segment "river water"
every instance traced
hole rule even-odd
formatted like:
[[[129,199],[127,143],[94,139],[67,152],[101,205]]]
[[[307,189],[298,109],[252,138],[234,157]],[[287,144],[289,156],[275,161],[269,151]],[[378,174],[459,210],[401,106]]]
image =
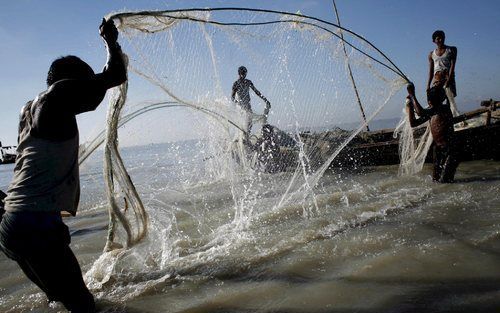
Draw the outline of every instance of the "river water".
[[[174,145],[151,145],[124,149],[123,158],[150,215],[150,233],[143,242],[129,250],[102,254],[106,239],[108,215],[102,175],[102,153],[96,152],[81,168],[82,195],[78,216],[65,219],[72,234],[72,248],[80,262],[87,282],[96,298],[99,309],[104,312],[454,312],[500,312],[500,162],[480,161],[460,163],[454,184],[436,184],[431,181],[429,164],[417,176],[399,178],[397,165],[348,171],[328,171],[315,188],[317,206],[313,209],[292,202],[280,207],[271,205],[279,197],[284,174],[262,174],[260,182],[269,188],[244,210],[238,209],[229,179],[195,180],[203,164],[203,159],[188,159],[181,165],[171,157]],[[22,273],[14,262],[0,254],[0,312],[64,312],[60,304],[47,304],[44,295]],[[0,170],[0,189],[5,190],[11,177],[13,165],[1,165]],[[184,148],[185,155],[190,155],[190,149]]]

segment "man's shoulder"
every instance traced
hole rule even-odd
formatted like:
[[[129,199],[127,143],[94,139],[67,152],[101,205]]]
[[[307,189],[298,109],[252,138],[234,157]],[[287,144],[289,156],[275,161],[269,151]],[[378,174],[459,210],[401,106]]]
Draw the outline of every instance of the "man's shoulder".
[[[253,84],[251,80],[247,79],[240,79],[236,80],[233,84],[233,87],[240,86],[247,86]]]
[[[448,48],[450,52],[450,56],[454,61],[457,57],[457,47],[455,46],[447,46],[447,50]]]
[[[22,111],[23,113],[26,109],[27,110],[41,109],[47,101],[48,96],[47,94],[47,90],[38,94],[34,99],[29,101],[23,106]]]
[[[70,105],[65,101],[64,97],[61,97],[57,90],[50,86],[47,90],[43,91],[36,96],[34,100],[32,100],[31,109],[32,113],[43,114],[41,115],[47,114],[61,116],[75,115],[73,112],[69,111]]]
[[[39,93],[32,101],[34,103],[43,102],[47,101],[49,96],[50,96],[50,88],[46,90]]]
[[[452,53],[456,53],[457,51],[457,47],[455,46],[448,46],[447,44],[446,48],[450,50]]]
[[[47,90],[43,91],[36,96],[32,101],[32,106],[35,107],[39,108],[43,108],[51,106],[55,99],[54,94],[49,87]]]
[[[27,111],[25,110],[29,110],[32,106],[35,100],[30,100],[28,101],[21,107],[20,114],[23,114]]]

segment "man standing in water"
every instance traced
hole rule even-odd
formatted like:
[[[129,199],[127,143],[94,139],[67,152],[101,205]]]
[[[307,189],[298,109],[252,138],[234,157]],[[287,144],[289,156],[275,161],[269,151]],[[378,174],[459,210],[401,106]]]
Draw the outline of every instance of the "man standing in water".
[[[454,116],[459,116],[455,100],[457,94],[456,90],[455,75],[455,68],[457,57],[457,48],[455,47],[445,45],[445,33],[441,30],[437,30],[432,35],[432,40],[436,45],[436,49],[430,52],[428,59],[429,61],[429,72],[427,86],[427,91],[429,91],[432,86],[440,85],[444,86],[450,107]]]
[[[446,95],[442,85],[436,85],[428,91],[428,103],[430,107],[426,109],[422,108],[415,96],[415,88],[413,84],[408,85],[408,97],[407,112],[411,127],[415,127],[422,124],[430,119],[430,125],[433,138],[433,161],[434,167],[432,176],[434,181],[442,183],[449,183],[453,182],[455,173],[459,163],[457,159],[453,123],[453,117],[449,106],[442,104],[446,99]],[[415,111],[419,115],[419,119],[415,117]]]
[[[79,177],[78,158],[79,136],[75,115],[96,109],[103,99],[108,89],[119,85],[127,80],[126,67],[118,42],[118,32],[113,22],[104,20],[100,26],[100,34],[107,47],[107,63],[102,73],[95,74],[90,66],[77,57],[69,56],[59,58],[51,64],[47,79],[47,89],[25,105],[21,112],[19,128],[17,155],[13,178],[5,199],[5,213],[0,225],[0,248],[10,258],[16,261],[28,278],[44,291],[50,301],[61,301],[70,312],[95,312],[94,299],[83,281],[81,269],[70,247],[70,235],[67,227],[62,221],[61,212],[65,211],[75,216],[79,200]]]
[[[265,120],[263,124],[267,124],[267,117],[269,110],[271,106],[269,101],[257,90],[251,80],[246,79],[247,71],[246,67],[240,66],[238,70],[239,79],[233,83],[231,97],[232,101],[237,103],[244,110],[247,115],[247,123],[245,131],[245,139],[248,141],[252,125],[252,114],[253,114],[250,103],[250,96],[249,89],[251,88],[255,93],[258,96],[266,103],[266,107],[264,113]]]

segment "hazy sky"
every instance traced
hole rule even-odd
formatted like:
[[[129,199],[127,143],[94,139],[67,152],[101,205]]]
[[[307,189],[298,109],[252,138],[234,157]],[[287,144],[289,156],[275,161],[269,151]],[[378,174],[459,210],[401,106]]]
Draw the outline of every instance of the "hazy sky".
[[[0,117],[0,140],[5,145],[16,144],[18,116],[21,107],[46,88],[45,81],[48,68],[53,59],[63,55],[75,54],[87,62],[98,72],[105,61],[105,51],[98,33],[98,27],[103,16],[113,11],[157,9],[171,9],[197,7],[235,7],[240,6],[297,12],[335,22],[332,3],[328,0],[314,0],[210,1],[181,0],[175,1],[116,1],[110,0],[62,1],[36,1],[18,0],[14,1],[2,1],[0,5]],[[476,108],[481,100],[491,98],[500,99],[500,42],[498,16],[500,12],[500,1],[495,0],[467,1],[462,0],[420,1],[400,0],[337,0],[342,25],[362,35],[372,42],[394,61],[397,66],[416,84],[418,95],[422,100],[428,71],[427,55],[434,47],[430,36],[435,29],[445,29],[447,44],[458,46],[459,56],[457,64],[458,105],[460,110],[464,111]],[[103,102],[95,112],[86,113],[79,118],[80,132],[83,141],[104,124],[107,102]],[[383,111],[382,117],[396,117],[400,115],[400,110]]]

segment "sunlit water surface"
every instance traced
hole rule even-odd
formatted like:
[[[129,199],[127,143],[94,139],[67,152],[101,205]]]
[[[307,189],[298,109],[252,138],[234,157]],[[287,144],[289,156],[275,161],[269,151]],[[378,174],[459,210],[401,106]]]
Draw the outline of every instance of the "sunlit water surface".
[[[353,171],[330,171],[324,176],[315,190],[318,207],[289,204],[282,207],[275,206],[285,186],[274,184],[276,174],[263,174],[258,183],[269,186],[267,194],[256,195],[254,202],[235,205],[228,180],[196,181],[196,172],[203,167],[203,160],[191,160],[181,166],[170,158],[171,145],[153,145],[126,149],[122,154],[150,215],[150,234],[146,240],[131,250],[102,254],[106,236],[108,216],[102,176],[102,153],[97,153],[81,167],[82,196],[78,217],[65,219],[72,233],[72,246],[101,311],[108,312],[449,312],[499,312],[500,306],[500,163],[492,161],[465,162],[459,166],[455,184],[434,184],[429,177],[431,167],[427,165],[422,173],[414,177],[398,177],[396,165]],[[0,312],[64,312],[59,304],[48,305],[44,295],[24,276],[15,263],[0,254]],[[1,165],[0,170],[0,189],[5,190],[11,177],[12,165]],[[189,155],[194,146],[182,152]]]

